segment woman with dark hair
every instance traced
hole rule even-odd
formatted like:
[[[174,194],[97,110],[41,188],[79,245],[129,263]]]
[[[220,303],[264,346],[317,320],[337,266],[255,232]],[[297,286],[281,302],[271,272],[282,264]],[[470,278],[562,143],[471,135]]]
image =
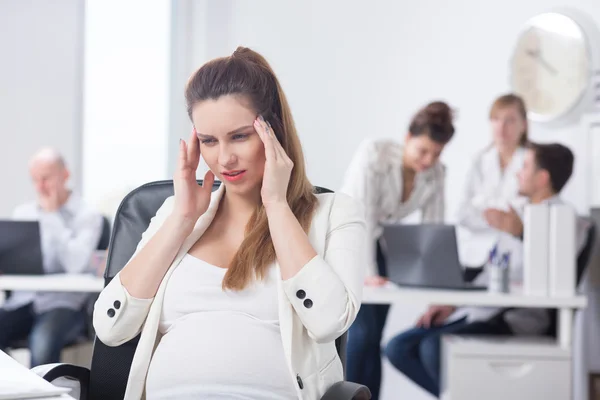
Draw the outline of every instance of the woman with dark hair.
[[[342,190],[362,203],[365,210],[367,233],[367,285],[384,285],[386,273],[382,260],[379,242],[383,223],[397,223],[415,211],[421,211],[422,222],[439,223],[444,222],[445,170],[439,160],[442,150],[454,135],[453,116],[450,107],[444,102],[437,101],[429,104],[416,113],[411,122],[403,143],[388,139],[365,141],[360,147],[347,171]],[[389,305],[363,305],[349,332],[347,359],[347,379],[368,386],[374,399],[378,399],[381,376],[381,337],[389,309]]]
[[[286,98],[273,71],[263,57],[250,49],[239,48],[230,56],[210,61],[193,74],[186,88],[188,113],[195,129],[187,142],[181,141],[178,166],[174,179],[175,192],[158,211],[129,262],[101,293],[94,310],[94,324],[99,340],[113,347],[131,340],[141,332],[129,375],[125,399],[297,399],[318,400],[332,384],[345,379],[334,341],[350,327],[360,307],[365,267],[365,222],[360,208],[352,198],[342,194],[316,194],[306,175],[301,146]],[[196,174],[201,154],[209,167],[202,186],[196,184]],[[224,182],[211,194],[215,176]]]
[[[493,227],[498,225],[495,220],[511,210],[518,221],[517,213],[511,208],[519,194],[519,183],[518,174],[522,168],[526,153],[527,135],[527,115],[523,99],[513,94],[507,94],[495,100],[490,110],[490,119],[494,142],[477,155],[467,180],[467,189],[459,213],[459,225],[475,234],[462,242],[479,251],[485,259],[495,244],[505,249],[511,249],[511,280],[523,276],[516,264],[520,264],[519,255],[522,251],[522,243],[513,235]],[[440,396],[441,356],[441,339],[444,334],[465,335],[508,335],[513,333],[514,326],[510,326],[502,315],[503,309],[494,307],[456,307],[448,305],[431,305],[418,319],[415,327],[399,334],[388,342],[385,353],[392,365],[412,381],[436,397]],[[546,328],[547,313],[529,310],[526,314],[514,313],[516,321],[526,319],[524,331],[533,327],[529,334],[538,334]],[[489,278],[485,270],[476,277],[476,283],[486,285]],[[481,265],[486,260],[472,261]]]

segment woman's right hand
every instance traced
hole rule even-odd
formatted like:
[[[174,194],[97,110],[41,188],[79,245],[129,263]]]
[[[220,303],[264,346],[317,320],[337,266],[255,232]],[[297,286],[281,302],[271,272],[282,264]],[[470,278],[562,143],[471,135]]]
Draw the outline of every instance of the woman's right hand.
[[[208,208],[210,201],[212,189],[215,177],[210,169],[205,175],[202,187],[198,184],[196,178],[196,171],[199,165],[200,157],[200,143],[194,128],[187,144],[184,140],[180,140],[178,163],[174,178],[174,182],[175,204],[173,214],[178,218],[193,225],[196,221]]]

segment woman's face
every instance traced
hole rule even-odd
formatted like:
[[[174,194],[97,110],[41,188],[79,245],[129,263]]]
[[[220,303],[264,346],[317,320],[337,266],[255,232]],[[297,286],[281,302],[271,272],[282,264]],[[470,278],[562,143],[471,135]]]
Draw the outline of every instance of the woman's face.
[[[515,148],[520,144],[521,138],[526,129],[526,121],[521,115],[517,107],[515,106],[507,106],[494,111],[491,122],[494,143],[497,148]]]
[[[432,167],[439,159],[444,146],[445,145],[431,139],[428,135],[424,134],[418,136],[414,136],[409,133],[406,137],[403,164],[418,173],[426,170]]]
[[[210,169],[226,186],[227,192],[245,195],[255,195],[260,192],[266,159],[264,145],[254,128],[253,124],[257,115],[241,97],[227,95],[215,100],[206,100],[196,104],[192,110],[192,118],[200,143],[201,154]]]

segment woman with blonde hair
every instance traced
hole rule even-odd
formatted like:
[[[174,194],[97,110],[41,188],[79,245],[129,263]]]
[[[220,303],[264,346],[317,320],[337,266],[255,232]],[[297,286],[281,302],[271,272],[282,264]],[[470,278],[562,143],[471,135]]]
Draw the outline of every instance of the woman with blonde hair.
[[[527,111],[524,99],[513,93],[500,96],[492,104],[489,115],[492,134],[492,143],[480,151],[476,156],[468,174],[463,197],[459,207],[457,223],[462,233],[460,243],[464,263],[468,265],[480,265],[487,260],[489,252],[497,241],[499,233],[493,226],[493,220],[499,218],[500,209],[511,213],[513,203],[518,200],[518,183],[517,174],[523,165],[528,139],[528,128]]]
[[[99,340],[115,347],[141,334],[129,375],[125,399],[164,399],[320,399],[329,387],[344,378],[334,341],[350,327],[360,307],[365,265],[365,225],[362,211],[352,199],[342,194],[316,194],[306,175],[301,146],[286,98],[273,71],[263,57],[248,48],[239,48],[230,56],[210,61],[193,74],[186,88],[188,113],[195,129],[187,142],[181,141],[177,172],[174,178],[175,195],[167,199],[152,221],[130,261],[102,292],[95,306],[94,323]],[[202,186],[196,184],[196,173],[201,155],[209,167]],[[210,194],[215,176],[222,182],[218,190]]]

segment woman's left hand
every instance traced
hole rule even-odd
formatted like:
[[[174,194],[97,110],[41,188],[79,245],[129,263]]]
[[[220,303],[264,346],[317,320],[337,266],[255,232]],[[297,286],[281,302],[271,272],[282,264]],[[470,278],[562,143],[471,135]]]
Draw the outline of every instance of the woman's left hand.
[[[293,163],[277,139],[273,130],[263,117],[259,116],[254,122],[254,127],[262,141],[265,147],[265,153],[266,159],[261,194],[263,205],[267,208],[273,205],[280,204],[287,204],[287,191],[292,169],[293,169]]]

